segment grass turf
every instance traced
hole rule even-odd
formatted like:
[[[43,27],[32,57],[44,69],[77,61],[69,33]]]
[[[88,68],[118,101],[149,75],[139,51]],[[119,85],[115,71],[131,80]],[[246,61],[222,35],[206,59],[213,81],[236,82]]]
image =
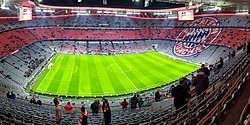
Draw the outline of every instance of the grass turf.
[[[108,56],[100,55],[84,55],[62,54],[57,54],[53,57],[52,61],[53,65],[50,69],[46,68],[41,74],[38,78],[32,89],[35,92],[46,94],[56,95],[71,96],[85,97],[108,96],[113,96],[126,94],[136,92],[147,90],[167,84],[180,78],[198,69],[199,65],[188,62],[170,57],[156,52],[146,52],[144,53],[131,54],[113,55]]]

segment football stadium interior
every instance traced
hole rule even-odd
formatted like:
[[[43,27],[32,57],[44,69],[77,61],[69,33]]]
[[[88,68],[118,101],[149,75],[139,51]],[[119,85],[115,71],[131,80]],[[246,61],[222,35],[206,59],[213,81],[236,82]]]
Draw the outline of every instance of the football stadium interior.
[[[250,67],[250,1],[246,0],[0,0],[0,125],[130,125],[250,125],[250,83],[249,79]]]

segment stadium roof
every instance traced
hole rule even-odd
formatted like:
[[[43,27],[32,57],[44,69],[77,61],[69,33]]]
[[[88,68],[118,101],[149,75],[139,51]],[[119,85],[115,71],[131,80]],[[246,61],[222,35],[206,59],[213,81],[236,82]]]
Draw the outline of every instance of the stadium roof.
[[[66,4],[68,3],[64,1],[70,1],[72,0],[32,0],[35,1],[36,5],[32,2],[29,1],[31,0],[0,0],[1,9],[0,10],[0,15],[3,16],[13,15],[17,15],[18,9],[22,6],[29,6],[33,7],[43,5],[64,6],[69,6],[67,7],[75,6],[79,6],[84,7],[88,6],[91,7],[96,6],[94,7],[99,7],[116,8],[123,8],[144,9],[163,9],[177,7],[187,6],[191,4],[193,5],[202,4],[202,7],[200,8],[199,9],[201,13],[214,13],[218,12],[223,13],[236,13],[240,12],[247,13],[249,14],[250,8],[250,0],[148,0],[149,1],[153,1],[154,4],[148,5],[146,8],[145,2],[146,0],[130,0],[130,2],[122,2],[124,3],[116,2],[113,1],[121,1],[119,0],[77,0],[80,2],[78,2],[74,5]],[[63,1],[65,4],[58,2],[60,4],[56,5],[54,1]],[[103,1],[107,1],[111,5],[103,5]],[[96,1],[95,3],[87,2],[89,1]],[[111,4],[110,1],[115,3]],[[45,2],[50,1],[50,3]],[[102,1],[98,3],[97,1]],[[139,6],[134,6],[137,5]]]

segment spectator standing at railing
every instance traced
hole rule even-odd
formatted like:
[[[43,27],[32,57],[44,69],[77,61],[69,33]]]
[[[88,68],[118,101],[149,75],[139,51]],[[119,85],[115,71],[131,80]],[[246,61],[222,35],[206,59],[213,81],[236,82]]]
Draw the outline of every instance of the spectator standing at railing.
[[[56,123],[59,124],[60,124],[61,118],[62,114],[61,116],[61,109],[59,105],[59,104],[58,102],[55,106],[55,113]]]
[[[7,98],[11,98],[11,95],[9,91],[8,91],[6,95]]]
[[[104,99],[103,102],[102,109],[104,116],[104,121],[105,125],[110,125],[111,121],[111,110],[107,99]]]
[[[82,106],[81,109],[81,114],[79,120],[79,124],[82,125],[87,125],[88,123],[88,113],[84,106]]]
[[[36,101],[34,95],[30,101],[30,103],[35,104],[36,104]]]
[[[204,72],[198,71],[197,76],[195,77],[192,85],[195,87],[196,95],[202,97],[203,99],[203,97],[205,93],[204,93],[209,86],[209,82],[207,77]]]
[[[136,109],[137,107],[138,101],[138,99],[135,93],[134,95],[130,100],[130,108],[132,109]]]
[[[42,101],[39,99],[38,98],[37,105],[42,105]]]
[[[59,104],[59,100],[56,96],[53,100],[53,102],[55,106]]]
[[[190,90],[190,89],[186,87],[185,82],[184,80],[180,80],[179,83],[179,85],[178,85],[172,89],[172,95],[174,98],[174,105],[176,109],[178,109],[186,104],[187,104],[188,100],[188,99],[190,96],[189,92]]]
[[[210,73],[209,69],[204,65],[206,64],[202,64],[200,70],[199,68],[198,72],[203,72],[205,76],[205,77],[209,77]]]
[[[73,107],[69,101],[64,107],[64,111],[65,110],[68,117],[68,121],[69,120],[71,119],[71,115],[73,110]]]
[[[128,103],[125,98],[120,104],[122,107],[122,109],[127,109],[128,105]]]
[[[138,100],[138,107],[141,108],[143,106],[144,102],[142,98],[140,97]]]
[[[14,92],[11,92],[11,94],[10,99],[15,100],[16,98],[16,94],[15,96]]]
[[[100,105],[99,100],[95,100],[91,105],[90,107],[92,111],[93,114],[98,114],[100,107]]]
[[[250,40],[247,44],[247,52],[249,55],[250,51]]]
[[[159,88],[155,93],[155,100],[156,102],[160,101],[161,96]]]

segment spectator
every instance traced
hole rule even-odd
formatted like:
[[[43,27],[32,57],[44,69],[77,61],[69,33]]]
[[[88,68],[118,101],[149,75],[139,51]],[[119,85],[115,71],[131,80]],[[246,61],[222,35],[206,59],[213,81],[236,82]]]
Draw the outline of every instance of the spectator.
[[[35,104],[37,103],[34,96],[33,96],[31,100],[30,99],[30,103]]]
[[[40,99],[36,102],[36,104],[41,105],[42,105],[42,103]]]
[[[250,51],[250,42],[248,42],[247,45],[247,52],[249,55]]]
[[[68,121],[69,120],[71,119],[71,115],[73,110],[73,107],[69,101],[64,107],[64,111],[65,110],[68,117]]]
[[[190,96],[189,91],[191,90],[187,89],[187,86],[186,88],[185,84],[184,80],[180,80],[179,82],[179,86],[178,84],[177,86],[173,88],[172,93],[173,98],[174,96],[174,105],[176,109],[178,109],[186,104],[188,99]]]
[[[131,109],[136,109],[137,107],[138,101],[138,97],[137,99],[136,94],[134,94],[134,96],[130,99],[130,103],[131,107],[130,105]]]
[[[205,77],[204,72],[198,72],[196,77],[195,78],[193,82],[193,86],[195,86],[196,94],[197,95],[199,95],[206,91],[206,90],[209,86],[209,82],[207,78]]]
[[[234,49],[231,55],[232,57],[233,58],[234,58],[236,53]]]
[[[61,109],[58,102],[57,104],[56,102],[55,109],[55,113],[56,123],[59,124],[60,124],[61,118]]]
[[[120,104],[122,107],[122,109],[127,109],[128,105],[128,103],[125,98]]]
[[[82,106],[81,109],[81,115],[79,119],[79,121],[80,125],[87,125],[88,123],[88,113],[84,106]]]
[[[229,50],[228,59],[230,60],[232,56],[231,52]]]
[[[59,104],[59,101],[57,97],[56,96],[53,100],[53,102],[55,106]]]
[[[224,64],[223,58],[221,56],[220,59],[218,63],[217,68],[218,69],[222,68]],[[232,55],[232,57],[233,57],[233,56]]]
[[[144,102],[142,98],[140,97],[138,101],[138,107],[141,108],[143,106]]]
[[[109,104],[107,99],[104,99],[103,101],[102,110],[104,115],[104,119],[105,125],[110,125],[111,121],[111,112]]]
[[[14,100],[16,99],[16,94],[15,96],[14,92],[11,92],[10,98]]]
[[[182,79],[187,89],[189,89],[192,83],[193,82],[189,79],[185,77]]]
[[[90,107],[92,111],[93,114],[98,114],[100,106],[99,101],[100,100],[95,100],[91,105]]]
[[[200,70],[199,68],[198,72],[204,72],[204,75],[207,77],[209,77],[210,73],[209,69],[204,65],[206,64],[202,64]]]
[[[161,97],[161,95],[159,89],[155,92],[155,100],[156,102],[160,101]]]
[[[6,95],[8,97],[6,98],[11,98],[11,95],[9,91],[8,91]]]
[[[64,107],[65,111],[69,113],[72,113],[73,107],[69,101]]]

